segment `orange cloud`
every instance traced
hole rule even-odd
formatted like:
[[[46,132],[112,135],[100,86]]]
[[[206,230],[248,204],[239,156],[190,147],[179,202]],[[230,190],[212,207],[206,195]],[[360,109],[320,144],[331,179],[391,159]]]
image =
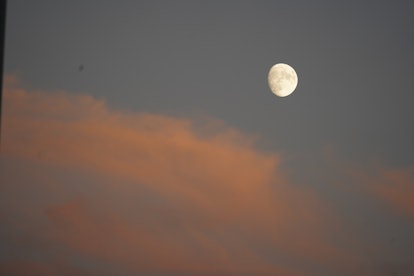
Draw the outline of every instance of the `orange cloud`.
[[[377,200],[379,200],[398,214],[408,216],[414,216],[414,166],[396,167],[392,167],[384,165],[378,160],[372,161],[367,165],[355,165],[356,161],[353,164],[339,158],[333,148],[328,148],[325,153],[325,157],[330,164],[330,170],[336,172],[336,178],[335,182],[340,190],[346,190],[352,193],[356,193],[369,194]],[[341,176],[339,181],[337,175]]]
[[[152,228],[155,225],[144,225],[139,222],[128,221],[118,215],[111,213],[103,213],[93,210],[81,202],[68,202],[60,205],[50,206],[46,211],[49,218],[60,230],[58,238],[66,243],[70,247],[87,255],[91,258],[106,262],[118,264],[124,271],[139,273],[149,273],[154,271],[176,273],[180,275],[191,275],[195,273],[212,273],[212,275],[220,275],[230,273],[240,274],[248,272],[263,275],[281,274],[286,275],[298,275],[289,269],[271,265],[259,259],[240,243],[229,243],[241,251],[229,250],[227,241],[220,243],[214,240],[209,235],[188,225],[177,225],[181,232]]]
[[[167,272],[216,275],[306,275],[307,268],[317,266],[346,269],[356,258],[334,240],[341,231],[341,223],[326,204],[322,203],[311,191],[293,187],[278,166],[280,158],[277,154],[261,152],[254,147],[253,138],[223,124],[207,119],[205,126],[193,120],[146,113],[131,113],[109,110],[103,101],[84,95],[72,95],[64,92],[50,93],[39,91],[27,91],[18,87],[18,82],[6,78],[4,98],[3,135],[3,153],[14,158],[23,158],[70,178],[74,170],[88,173],[98,180],[88,185],[90,191],[80,189],[80,194],[85,193],[83,201],[62,201],[66,194],[71,194],[72,185],[62,184],[54,186],[57,181],[49,179],[35,185],[46,194],[59,194],[63,196],[47,195],[42,213],[52,225],[45,222],[43,238],[85,256],[89,259],[113,263],[132,273]],[[303,264],[299,268],[288,263]]]
[[[407,167],[405,168],[392,169],[388,168],[376,168],[372,173],[357,171],[353,172],[353,175],[363,183],[363,187],[372,195],[386,203],[396,212],[410,217],[414,217],[414,167]]]
[[[384,182],[380,183],[377,187],[372,187],[374,192],[394,206],[397,209],[409,215],[414,217],[414,168],[409,168],[407,169],[391,170],[384,172]]]
[[[41,262],[29,260],[15,260],[7,262],[0,262],[0,275],[17,276],[28,276],[32,275],[35,276],[40,275],[44,276],[67,275],[80,275],[78,276],[87,275],[98,275],[90,271],[87,271],[75,268],[66,263],[61,261],[47,262]]]

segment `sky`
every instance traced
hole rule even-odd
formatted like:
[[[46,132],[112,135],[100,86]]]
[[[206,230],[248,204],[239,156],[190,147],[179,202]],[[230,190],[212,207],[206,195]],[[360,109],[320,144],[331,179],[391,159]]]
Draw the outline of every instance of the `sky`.
[[[6,29],[0,163],[0,275],[82,275],[209,276],[246,275],[414,275],[414,118],[412,81],[414,56],[413,5],[410,1],[125,1],[85,1],[8,0]],[[286,63],[295,68],[299,81],[294,93],[283,99],[272,94],[267,83],[268,70],[276,63]]]

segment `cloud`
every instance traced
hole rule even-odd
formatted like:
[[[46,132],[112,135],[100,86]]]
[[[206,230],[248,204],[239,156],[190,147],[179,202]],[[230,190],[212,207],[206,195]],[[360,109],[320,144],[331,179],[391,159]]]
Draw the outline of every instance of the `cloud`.
[[[370,171],[366,171],[356,170],[352,173],[357,180],[364,184],[361,186],[369,193],[385,203],[396,213],[410,217],[414,217],[414,167],[396,168],[387,168],[383,166],[374,168]]]
[[[146,273],[167,273],[181,275],[308,275],[310,271],[346,271],[357,258],[344,245],[348,239],[342,232],[343,224],[328,203],[322,201],[313,191],[291,184],[280,167],[281,158],[278,154],[259,151],[254,144],[255,138],[215,120],[209,119],[199,120],[146,113],[109,110],[104,101],[85,95],[77,95],[61,92],[29,91],[21,88],[18,81],[9,76],[6,80],[4,95],[3,140],[2,151],[9,159],[21,164],[18,175],[5,170],[3,177],[7,182],[3,205],[6,209],[5,222],[12,231],[17,230],[41,242],[30,244],[30,252],[38,250],[46,254],[70,255],[69,262],[78,263],[79,257],[84,262],[113,267],[127,274]],[[31,195],[22,200],[23,194],[29,191]],[[20,198],[18,203],[7,198]],[[16,244],[22,244],[21,238]]]
[[[395,209],[404,213],[414,218],[414,168],[409,168],[407,169],[402,169],[390,170],[383,172],[383,181],[381,181],[375,186],[371,186],[373,192],[386,201],[392,205]]]
[[[170,272],[179,275],[191,275],[195,273],[210,273],[214,275],[233,274],[264,274],[282,273],[286,275],[296,275],[288,269],[269,265],[259,259],[241,244],[230,243],[226,241],[218,242],[213,236],[220,234],[213,230],[203,231],[192,225],[176,225],[177,229],[166,229],[158,228],[159,225],[145,225],[138,221],[127,220],[116,214],[104,213],[91,209],[80,202],[70,202],[59,205],[49,207],[46,212],[51,221],[60,229],[59,238],[76,251],[80,251],[91,258],[106,262],[113,262],[119,265],[124,271],[133,273]],[[229,246],[240,248],[241,252],[229,250]]]
[[[97,275],[94,273],[89,271],[81,270],[77,268],[71,266],[63,261],[56,260],[52,262],[41,262],[30,260],[15,260],[7,262],[0,262],[0,275],[17,276],[23,276],[21,275],[29,276],[31,275],[36,276],[40,275],[44,276],[65,275],[69,276],[70,275]]]
[[[341,158],[333,148],[330,147],[325,150],[324,156],[325,162],[329,163],[328,169],[330,173],[326,176],[333,175],[330,179],[331,183],[336,183],[336,187],[341,191],[346,191],[350,193],[368,195],[375,200],[379,201],[382,205],[392,210],[399,215],[410,217],[414,216],[414,166],[410,165],[402,167],[391,167],[386,165],[381,161],[374,159],[364,164],[360,162],[350,162]]]

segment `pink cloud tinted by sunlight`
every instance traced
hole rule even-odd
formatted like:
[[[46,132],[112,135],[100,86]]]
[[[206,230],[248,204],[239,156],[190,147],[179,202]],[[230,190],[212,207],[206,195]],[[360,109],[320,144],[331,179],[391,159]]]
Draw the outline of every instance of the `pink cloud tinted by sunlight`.
[[[3,138],[3,162],[14,165],[2,171],[2,222],[9,232],[7,246],[17,248],[14,254],[0,260],[0,272],[16,275],[25,275],[26,268],[47,275],[65,274],[69,271],[77,271],[81,274],[111,275],[115,271],[123,275],[155,275],[159,273],[173,275],[307,275],[308,270],[318,268],[326,272],[344,271],[350,275],[358,275],[359,252],[351,250],[355,240],[352,233],[347,234],[345,225],[330,204],[310,189],[294,185],[279,165],[284,160],[279,154],[260,151],[256,148],[252,137],[216,120],[208,119],[202,122],[188,118],[176,118],[160,114],[110,110],[104,102],[87,95],[76,95],[63,92],[33,91],[21,88],[15,77],[7,76],[4,95]],[[401,195],[384,191],[391,197],[386,200],[409,203]],[[378,194],[384,194],[379,187]]]

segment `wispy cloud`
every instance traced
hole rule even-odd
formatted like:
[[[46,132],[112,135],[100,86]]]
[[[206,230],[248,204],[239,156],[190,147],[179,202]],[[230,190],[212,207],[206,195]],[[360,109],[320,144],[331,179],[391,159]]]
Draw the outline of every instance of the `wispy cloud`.
[[[376,167],[376,168],[364,171],[356,169],[354,169],[352,174],[360,184],[362,182],[362,187],[367,192],[384,203],[395,212],[403,216],[414,217],[414,168],[409,166],[404,168],[389,168],[382,166]]]
[[[112,265],[125,273],[176,273],[180,275],[306,275],[313,271],[331,271],[351,269],[358,257],[344,245],[343,224],[330,206],[310,190],[292,185],[280,167],[281,157],[275,153],[262,152],[256,148],[252,137],[214,120],[199,121],[156,114],[117,111],[108,109],[104,101],[85,95],[77,95],[61,92],[30,91],[20,88],[17,80],[7,77],[4,95],[3,152],[11,159],[24,160],[18,182],[15,174],[6,171],[3,177],[8,182],[5,196],[21,197],[27,191],[41,194],[37,199],[31,198],[15,201],[5,200],[3,204],[9,210],[5,214],[5,221],[11,228],[49,245],[41,248],[32,243],[31,250],[38,250],[47,256],[54,252],[81,263]],[[14,215],[22,218],[16,222]]]

